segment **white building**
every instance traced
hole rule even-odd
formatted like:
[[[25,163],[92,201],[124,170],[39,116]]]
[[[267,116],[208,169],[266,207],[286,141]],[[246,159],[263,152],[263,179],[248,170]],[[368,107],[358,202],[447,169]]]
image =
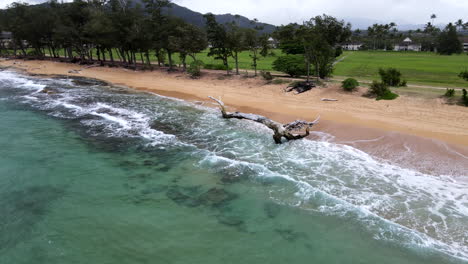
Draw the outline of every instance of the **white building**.
[[[417,43],[413,43],[413,42],[408,36],[402,43],[396,44],[394,50],[397,51],[421,51],[422,49],[422,45]]]
[[[350,50],[355,51],[360,50],[363,45],[362,43],[346,43],[342,45],[342,49],[345,50]]]
[[[464,52],[468,52],[468,37],[462,37],[464,38],[460,38],[460,40],[463,46],[463,50]]]

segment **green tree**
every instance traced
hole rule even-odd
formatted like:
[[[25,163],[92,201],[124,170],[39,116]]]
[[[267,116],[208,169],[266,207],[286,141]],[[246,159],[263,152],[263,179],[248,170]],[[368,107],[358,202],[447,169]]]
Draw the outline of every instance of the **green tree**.
[[[226,68],[227,73],[229,76],[229,66],[228,59],[233,55],[231,48],[229,44],[229,40],[228,35],[226,28],[222,25],[218,24],[213,14],[205,14],[206,23],[207,37],[210,49],[208,55],[208,56],[212,56],[216,59],[222,60],[223,64]]]
[[[257,64],[258,60],[262,57],[266,57],[268,54],[268,35],[264,34],[259,36],[259,32],[255,29],[247,29],[244,34],[244,45],[249,51],[249,55],[252,60],[252,67],[254,68],[255,76],[257,76]]]
[[[440,33],[437,43],[438,49],[438,53],[444,55],[451,55],[455,53],[458,54],[462,52],[463,50],[462,44],[458,37],[457,31],[455,26],[451,23],[449,23],[446,27],[444,31]]]

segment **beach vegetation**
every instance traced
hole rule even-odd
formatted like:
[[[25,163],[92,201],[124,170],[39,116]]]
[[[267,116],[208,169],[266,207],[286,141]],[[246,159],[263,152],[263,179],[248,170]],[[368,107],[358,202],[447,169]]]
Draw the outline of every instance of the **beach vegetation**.
[[[359,85],[359,83],[356,79],[350,78],[346,78],[342,83],[342,88],[346,91],[352,91],[356,90]]]
[[[395,93],[394,93],[389,89],[388,85],[382,82],[373,81],[368,91],[367,95],[372,97],[376,97],[377,100],[391,100],[395,99],[400,96],[399,95]]]
[[[303,56],[301,55],[295,55],[289,54],[291,55],[287,55],[279,57],[273,62],[273,69],[277,71],[283,72],[291,76],[291,77],[295,77],[305,75],[307,74],[306,64]]]
[[[268,71],[261,71],[260,74],[263,78],[264,80],[268,81],[272,81],[273,79],[273,78],[272,74]]]
[[[445,93],[444,96],[450,98],[455,96],[455,89],[451,89],[447,88]]]
[[[389,86],[398,87],[403,86],[407,86],[407,84],[406,80],[401,80],[402,75],[400,71],[394,68],[388,68],[386,69],[380,68],[378,72],[381,78],[382,82],[383,83]]]
[[[187,72],[192,78],[196,78],[201,76],[201,69],[203,65],[203,62],[199,60],[195,60],[190,63],[188,69],[187,67]]]

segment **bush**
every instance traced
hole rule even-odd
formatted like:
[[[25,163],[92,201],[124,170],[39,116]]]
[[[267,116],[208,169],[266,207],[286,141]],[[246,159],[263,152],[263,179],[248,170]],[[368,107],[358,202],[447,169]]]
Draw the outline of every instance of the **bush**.
[[[446,97],[450,97],[448,98],[453,97],[454,97],[455,93],[455,89],[448,89],[447,87],[446,92],[444,95]]]
[[[216,70],[225,70],[223,71],[227,70],[226,66],[222,64],[205,64],[204,67],[205,69]],[[232,70],[232,67],[229,67],[229,70]]]
[[[203,62],[198,60],[197,60],[190,63],[188,69],[187,67],[187,72],[192,78],[196,78],[200,76],[201,76],[201,67],[203,66]]]
[[[265,80],[269,81],[273,80],[273,77],[270,72],[266,71],[261,71],[260,74]]]
[[[468,106],[468,93],[466,89],[463,89],[462,92],[463,92],[462,99],[462,104],[466,106]]]
[[[399,95],[395,93],[394,93],[390,90],[386,91],[383,95],[377,97],[376,100],[393,100],[399,97]]]
[[[297,76],[306,75],[307,73],[306,67],[303,56],[299,55],[285,55],[287,56],[282,56],[277,58],[273,63],[273,69],[277,71],[283,72],[293,77]]]
[[[402,75],[400,71],[394,68],[382,69],[381,67],[379,70],[379,74],[381,77],[382,83],[386,84],[386,85],[395,87],[402,86],[406,86],[406,81],[401,81],[401,77]]]
[[[466,71],[462,71],[459,75],[459,77],[467,81],[468,81],[468,70],[464,70]]]
[[[391,100],[396,99],[399,95],[392,92],[385,83],[373,81],[368,91],[369,95],[376,96],[377,101],[378,100]]]
[[[352,78],[348,78],[342,82],[342,88],[346,91],[354,91],[359,85],[358,81]]]

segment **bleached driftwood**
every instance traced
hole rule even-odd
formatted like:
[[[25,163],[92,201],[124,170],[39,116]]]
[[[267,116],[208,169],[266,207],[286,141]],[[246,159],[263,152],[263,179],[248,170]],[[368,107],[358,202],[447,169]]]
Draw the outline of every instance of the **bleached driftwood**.
[[[310,127],[311,127],[319,122],[320,116],[315,121],[310,122],[299,120],[286,124],[282,124],[278,122],[272,120],[260,115],[243,113],[239,112],[228,112],[226,111],[224,103],[219,99],[209,96],[209,98],[216,102],[219,105],[223,118],[229,119],[233,118],[238,119],[244,119],[253,121],[264,125],[271,129],[274,133],[273,138],[276,144],[282,144],[282,139],[283,137],[289,140],[296,140],[304,138],[308,136]],[[305,134],[293,134],[292,131],[297,131],[302,129],[305,128]]]
[[[332,99],[326,98],[322,98],[321,101],[338,101],[338,99]]]

